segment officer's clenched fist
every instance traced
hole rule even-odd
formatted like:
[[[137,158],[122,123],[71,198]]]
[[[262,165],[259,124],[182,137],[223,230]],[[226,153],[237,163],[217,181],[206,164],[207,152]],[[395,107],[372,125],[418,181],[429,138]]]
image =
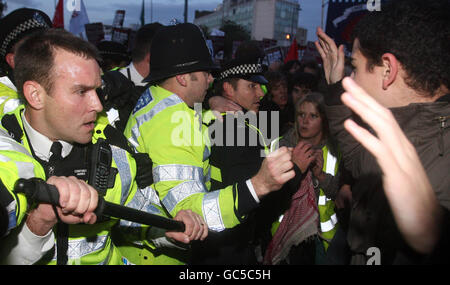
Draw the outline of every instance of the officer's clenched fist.
[[[263,162],[259,171],[251,180],[252,183],[258,198],[261,198],[269,193],[273,191],[279,190],[284,184],[295,176],[295,173],[293,169],[292,156],[292,149],[283,147],[268,155]]]
[[[62,222],[69,224],[80,224],[78,223],[94,224],[97,218],[94,212],[98,203],[98,194],[96,190],[85,182],[74,177],[52,177],[46,182],[53,185],[58,189],[60,198],[59,202],[59,206],[56,207],[57,213]],[[37,208],[31,211],[27,219],[27,226],[33,233],[39,236],[43,236],[47,234],[57,222],[58,218],[57,218],[52,206],[48,204],[40,204]]]

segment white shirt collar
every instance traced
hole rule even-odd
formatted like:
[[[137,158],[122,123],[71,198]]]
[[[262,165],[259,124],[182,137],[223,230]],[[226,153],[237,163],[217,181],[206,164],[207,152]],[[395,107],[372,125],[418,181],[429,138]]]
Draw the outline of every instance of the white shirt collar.
[[[16,92],[17,92],[17,88],[15,86],[11,81],[8,76],[2,76],[4,77],[0,77],[0,83],[1,83],[7,87],[15,91]]]
[[[52,141],[31,127],[31,126],[27,121],[25,115],[25,110],[22,115],[23,126],[25,131],[28,136],[30,144],[33,148],[35,155],[39,158],[45,161],[49,161],[50,155],[51,157],[50,149],[54,141]],[[69,155],[73,147],[73,145],[69,143],[63,141],[59,141],[62,145],[62,149],[61,154],[63,158]]]
[[[131,81],[137,86],[144,86],[147,84],[144,82],[142,82],[144,79],[137,70],[132,62],[125,68],[120,70],[121,73],[128,78],[127,68],[128,69],[130,70]]]

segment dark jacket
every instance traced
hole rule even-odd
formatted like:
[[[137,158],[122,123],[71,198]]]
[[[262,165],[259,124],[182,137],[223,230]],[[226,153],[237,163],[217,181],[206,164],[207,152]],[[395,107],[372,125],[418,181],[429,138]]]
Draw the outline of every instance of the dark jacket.
[[[259,133],[255,128],[258,127],[257,120],[254,125],[247,121],[247,122],[233,115],[223,115],[223,123],[217,120],[213,121],[214,129],[211,124],[209,127],[211,142],[211,154],[209,158],[211,166],[221,170],[221,181],[217,180],[213,174],[211,178],[211,189],[221,189],[232,184],[236,181],[247,180],[254,176],[258,171],[264,158],[264,144],[260,144]],[[253,246],[255,221],[253,211],[237,214],[243,218],[242,223],[233,228],[225,230],[215,235],[214,239],[210,239],[193,247],[192,264],[227,265],[257,264],[257,262]],[[246,204],[246,209],[255,209],[258,204],[250,193],[240,193],[238,198],[240,204]],[[253,127],[249,127],[250,123]]]
[[[331,134],[335,136],[343,155],[343,160],[346,167],[352,174],[356,181],[352,189],[353,195],[353,204],[348,236],[348,241],[354,256],[352,263],[365,264],[367,260],[367,250],[371,247],[379,247],[381,254],[381,264],[418,263],[423,261],[422,256],[417,255],[404,241],[398,230],[382,187],[382,180],[381,171],[374,157],[345,130],[343,125],[344,121],[352,116],[352,112],[340,102],[340,96],[343,92],[341,82],[332,86],[326,100],[327,107],[326,111],[329,121]],[[450,113],[449,94],[437,102],[429,103],[411,104],[404,107],[390,109],[404,132],[416,149],[440,204],[447,209],[450,209],[450,130]],[[353,118],[359,122],[358,118]]]

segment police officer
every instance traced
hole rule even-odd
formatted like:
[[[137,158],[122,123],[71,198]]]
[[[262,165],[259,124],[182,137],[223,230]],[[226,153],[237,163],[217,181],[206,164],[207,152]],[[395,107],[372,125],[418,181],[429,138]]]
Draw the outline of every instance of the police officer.
[[[0,25],[2,28],[0,32],[0,70],[2,70],[4,74],[0,78],[0,114],[6,113],[15,109],[21,102],[18,100],[17,89],[15,85],[12,71],[15,65],[14,56],[15,51],[19,43],[26,37],[33,33],[48,29],[53,25],[49,17],[43,12],[39,10],[26,8],[21,8],[12,12],[0,20]]]
[[[237,181],[242,180],[257,173],[263,161],[265,155],[269,153],[268,130],[269,124],[259,129],[258,116],[260,101],[264,94],[261,85],[268,83],[263,74],[263,66],[250,56],[238,57],[226,63],[218,74],[214,85],[215,94],[233,102],[241,107],[244,112],[230,113],[222,113],[220,119],[214,119],[209,125],[212,143],[210,161],[212,171],[211,180],[213,189],[221,189]],[[253,264],[257,262],[253,242],[255,222],[253,216],[241,224],[220,234],[221,239],[217,239],[209,244],[199,246],[193,256],[195,263],[206,264]],[[273,134],[276,140],[279,134]]]
[[[101,57],[100,65],[104,73],[105,72],[115,69],[119,69],[128,65],[130,60],[128,52],[126,46],[118,42],[110,41],[105,41],[98,42],[97,47]]]
[[[99,92],[99,96],[104,100],[103,104],[109,123],[119,130],[123,131],[130,115],[139,98],[146,89],[147,83],[142,81],[149,75],[150,49],[153,37],[159,28],[163,27],[158,22],[145,25],[138,30],[131,53],[132,62],[126,67],[105,72],[102,78],[104,82],[103,88]]]
[[[116,225],[127,227],[134,226],[124,221],[120,221],[116,218],[102,219],[93,214],[100,194],[108,201],[161,214],[157,200],[142,199],[142,195],[150,198],[152,189],[150,187],[138,189],[136,175],[138,166],[131,153],[120,147],[105,142],[100,139],[108,140],[107,127],[96,123],[97,114],[101,111],[102,107],[95,91],[101,84],[97,50],[88,43],[62,30],[50,30],[41,34],[29,36],[16,52],[16,67],[14,71],[19,93],[24,96],[26,104],[1,118],[1,129],[9,134],[11,138],[1,136],[3,143],[0,152],[2,158],[0,168],[3,186],[10,192],[17,178],[38,177],[57,187],[60,195],[59,206],[54,207],[47,204],[40,204],[31,208],[24,224],[2,244],[2,262],[17,264],[28,264],[36,262],[44,256],[49,257],[39,261],[45,264],[119,264],[123,263],[120,255],[111,241],[111,228]],[[105,193],[99,193],[85,182],[95,169],[85,165],[100,154],[94,151],[99,144],[106,149],[111,148],[111,163],[108,168],[111,175],[107,178],[114,183],[107,185]],[[206,228],[200,225],[205,222],[197,215],[185,210],[176,219],[186,223],[186,231],[182,233],[167,233],[167,237],[186,243],[193,239],[202,239],[206,234]],[[136,227],[142,230],[138,235],[148,243],[152,242],[151,237],[147,235],[148,229]],[[53,234],[56,234],[56,249]],[[26,202],[19,205],[26,208]],[[11,142],[12,137],[16,143]]]
[[[141,86],[144,87],[147,83],[143,81],[150,74],[150,48],[153,38],[156,33],[163,25],[157,22],[143,25],[137,32],[133,48],[131,52],[131,57],[132,61],[126,68],[120,69],[120,72],[130,80],[137,86]]]
[[[193,24],[180,24],[160,29],[153,40],[150,62],[150,75],[147,79],[151,86],[140,98],[128,122],[125,132],[131,143],[141,152],[148,153],[153,161],[154,188],[158,193],[163,205],[171,215],[176,215],[181,209],[190,209],[202,215],[211,230],[220,231],[235,226],[244,220],[247,213],[258,205],[257,199],[272,191],[277,190],[288,180],[294,176],[290,153],[287,149],[281,149],[263,162],[257,174],[235,182],[219,190],[210,188],[211,167],[209,163],[210,149],[206,126],[202,121],[201,104],[212,81],[211,72],[215,67],[201,30]]]

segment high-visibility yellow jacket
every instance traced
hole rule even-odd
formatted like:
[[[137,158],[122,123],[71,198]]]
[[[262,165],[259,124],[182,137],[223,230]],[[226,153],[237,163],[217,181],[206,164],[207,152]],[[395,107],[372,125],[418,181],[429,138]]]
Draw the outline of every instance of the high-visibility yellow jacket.
[[[5,83],[8,82],[11,85],[13,84],[10,81],[7,77],[2,77],[0,81],[0,115],[10,112],[14,110],[20,105],[22,104],[21,100],[20,100],[16,90],[11,86],[9,86]]]
[[[319,214],[321,235],[324,240],[323,242],[325,250],[327,250],[330,242],[333,238],[337,230],[338,226],[338,220],[335,211],[335,203],[325,195],[324,191],[320,188],[318,203]],[[327,146],[325,145],[322,149],[324,161],[323,170],[326,174],[336,175],[339,165],[340,160],[340,156],[336,157],[332,155]]]
[[[120,221],[115,218],[91,225],[69,225],[68,256],[68,264],[122,264],[121,256],[116,247],[112,244],[111,235],[111,230],[113,226],[129,228],[130,235],[134,230],[141,240],[148,228],[125,221]],[[6,137],[7,129],[1,124],[0,129],[0,176],[7,189],[12,192],[14,184],[19,178],[37,177],[47,180],[43,167],[33,158],[27,136],[23,130],[23,124],[21,115],[25,107],[21,106],[11,113],[17,119],[23,135],[15,140]],[[118,170],[115,180],[114,187],[109,189],[104,197],[106,201],[156,213],[150,199],[142,199],[151,196],[150,188],[138,190],[135,179],[136,169],[136,164],[132,156],[121,148],[111,145],[113,157],[112,166]],[[21,222],[27,207],[26,199],[20,195],[16,195],[19,199],[16,208],[17,225]],[[102,131],[105,126],[97,124],[92,143],[96,143],[98,139],[105,137]],[[52,260],[44,263],[56,264],[56,249]]]
[[[141,97],[130,117],[124,134],[139,152],[148,153],[153,162],[153,174],[154,182],[152,186],[157,192],[166,210],[174,217],[182,209],[189,209],[203,216],[210,229],[216,231],[221,231],[239,224],[245,216],[239,202],[239,196],[250,195],[248,187],[245,181],[238,181],[234,184],[220,189],[210,189],[211,169],[209,162],[210,151],[209,138],[207,126],[202,123],[202,112],[193,110],[177,95],[159,86],[151,86]]]

